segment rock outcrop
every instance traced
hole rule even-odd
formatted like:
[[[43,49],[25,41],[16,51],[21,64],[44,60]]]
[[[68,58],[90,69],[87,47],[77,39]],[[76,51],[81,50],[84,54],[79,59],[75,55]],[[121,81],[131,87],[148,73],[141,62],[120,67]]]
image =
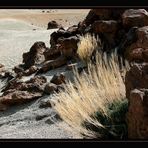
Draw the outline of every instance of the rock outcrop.
[[[48,29],[53,29],[60,28],[62,26],[55,21],[50,21],[48,24],[47,30]]]
[[[9,82],[3,91],[4,92],[0,98],[0,104],[3,105],[7,106],[15,104],[18,104],[32,100],[42,97],[44,92],[44,83],[45,85],[47,81],[45,77],[41,76],[37,76],[33,78],[32,77],[29,81],[23,82],[22,82],[18,80],[9,81]]]
[[[46,47],[45,43],[40,41],[40,42],[33,43],[35,44],[31,47],[29,52],[23,54],[23,60],[24,66],[26,69],[32,67],[30,66],[41,64],[43,61],[44,63],[45,58],[43,53],[46,51]]]

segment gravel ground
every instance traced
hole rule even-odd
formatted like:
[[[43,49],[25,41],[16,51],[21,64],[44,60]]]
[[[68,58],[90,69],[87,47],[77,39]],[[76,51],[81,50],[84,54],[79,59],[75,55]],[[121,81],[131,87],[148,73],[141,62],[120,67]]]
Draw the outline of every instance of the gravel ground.
[[[68,125],[59,119],[55,111],[51,108],[40,108],[41,103],[50,99],[48,96],[46,96],[34,101],[29,103],[11,107],[8,111],[0,112],[0,138],[3,139],[10,139],[8,138],[15,139],[36,138],[58,139],[81,138],[77,134],[72,131]],[[20,64],[22,61],[22,53],[28,51],[33,44],[37,41],[44,41],[49,48],[49,39],[50,35],[54,30],[43,30],[42,28],[38,28],[35,30],[31,30],[36,27],[28,25],[30,24],[25,23],[15,20],[5,20],[0,22],[0,63],[4,64],[6,68],[10,70],[16,65]],[[46,76],[50,79],[53,74],[60,70],[58,68],[56,71],[49,72]],[[0,82],[0,89],[5,83],[0,81]],[[14,27],[17,26],[17,28]],[[16,29],[19,28],[19,30]]]

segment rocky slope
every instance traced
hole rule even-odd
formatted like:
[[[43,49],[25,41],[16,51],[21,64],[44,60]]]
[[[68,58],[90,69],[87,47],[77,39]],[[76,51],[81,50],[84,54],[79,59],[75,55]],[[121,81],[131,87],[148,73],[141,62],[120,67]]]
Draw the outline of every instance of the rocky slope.
[[[42,98],[48,95],[48,101],[49,101],[54,91],[58,92],[58,90],[63,88],[62,85],[67,79],[71,79],[73,77],[72,72],[65,67],[70,67],[70,64],[79,63],[80,61],[76,53],[77,49],[77,45],[80,40],[80,36],[81,36],[87,33],[99,35],[103,48],[102,47],[103,52],[111,53],[116,50],[119,56],[121,56],[129,61],[132,68],[127,72],[125,84],[126,84],[126,90],[127,97],[129,101],[129,109],[127,114],[128,134],[130,139],[135,138],[147,138],[148,133],[147,106],[147,73],[148,45],[148,12],[144,9],[92,9],[88,14],[85,19],[77,24],[66,29],[61,27],[50,35],[50,48],[43,41],[36,42],[30,47],[29,51],[23,54],[22,59],[23,59],[21,64],[13,68],[15,73],[13,75],[9,73],[2,72],[2,78],[7,77],[10,79],[5,86],[2,91],[3,93],[0,98],[1,110],[5,111],[9,110],[10,106],[22,104],[22,103],[42,100]],[[32,116],[33,119],[39,118],[43,118],[46,120],[51,113],[49,108],[49,113],[46,113],[45,108],[41,117]],[[43,107],[52,107],[48,103]],[[80,66],[80,71],[84,68],[78,64],[76,65]],[[36,114],[41,113],[41,110],[38,111],[34,113]],[[50,75],[54,71],[56,75]],[[24,81],[24,77],[28,79]],[[53,70],[57,70],[56,72]]]

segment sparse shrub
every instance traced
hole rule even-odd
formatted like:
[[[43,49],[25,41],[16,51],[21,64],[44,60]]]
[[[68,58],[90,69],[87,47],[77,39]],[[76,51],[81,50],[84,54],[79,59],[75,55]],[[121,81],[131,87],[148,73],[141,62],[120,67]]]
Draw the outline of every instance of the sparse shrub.
[[[96,60],[95,64],[88,63],[88,72],[84,72],[80,74],[75,70],[75,79],[74,83],[70,82],[70,81],[66,83],[64,87],[65,91],[60,91],[60,93],[54,95],[55,99],[55,105],[54,107],[57,111],[63,120],[69,124],[72,128],[85,137],[93,138],[106,139],[125,139],[127,134],[127,130],[125,120],[125,116],[127,109],[128,102],[125,96],[125,92],[124,77],[126,71],[128,67],[125,66],[119,67],[117,55],[115,53],[109,56],[105,54],[102,55],[99,51],[96,56]],[[85,53],[80,54],[82,59],[87,59]]]
[[[112,140],[123,139],[127,139],[127,125],[125,120],[125,116],[128,108],[128,103],[127,99],[126,99],[119,101],[115,101],[110,104],[106,107],[107,111],[107,116],[98,111],[90,116],[94,119],[95,119],[103,125],[103,127],[100,127],[86,121],[85,120],[82,124],[85,128],[94,132],[94,137],[107,140],[109,139]],[[82,133],[84,137],[86,137],[88,136]]]

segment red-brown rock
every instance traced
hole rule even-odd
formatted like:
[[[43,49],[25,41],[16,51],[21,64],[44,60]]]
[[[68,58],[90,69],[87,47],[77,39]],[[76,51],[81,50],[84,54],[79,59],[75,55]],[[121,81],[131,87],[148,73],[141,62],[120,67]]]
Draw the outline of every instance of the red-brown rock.
[[[99,20],[107,20],[111,19],[112,9],[94,9],[90,10],[90,11],[86,17],[84,21],[84,22],[88,27],[88,25],[93,23],[94,21]]]
[[[67,61],[67,59],[65,57],[61,56],[60,57],[54,60],[48,61],[44,63],[42,67],[38,70],[36,74],[45,73],[50,70],[60,67],[64,65],[66,65]]]
[[[76,53],[78,46],[77,45],[79,41],[79,38],[76,36],[71,36],[73,37],[65,38],[60,38],[58,41],[59,45],[59,49],[62,55],[63,55],[68,58],[70,57],[74,57],[74,56]]]
[[[136,38],[137,38],[135,42],[134,42],[128,47],[127,48],[125,52],[125,56],[128,60],[128,61],[132,62],[130,61],[143,62],[148,62],[148,57],[147,59],[148,55],[148,26],[146,26],[144,27],[138,28],[136,31],[136,35],[135,33]]]
[[[75,35],[79,33],[78,29],[78,25],[74,25],[70,27],[66,30],[69,32],[73,35]]]
[[[47,30],[48,29],[53,29],[60,28],[62,26],[55,21],[50,21],[48,24]]]
[[[29,91],[27,90],[32,91],[30,90],[36,91],[40,91],[42,90],[42,86],[47,82],[47,79],[43,76],[36,76],[32,78],[26,82],[22,82],[18,79],[14,79],[8,82],[7,86],[1,91],[4,92],[4,95],[10,92],[8,91],[10,90],[18,90]]]
[[[67,32],[64,28],[60,28],[58,31],[54,32],[50,35],[50,43],[51,47],[56,46],[57,42],[58,39],[62,37],[67,38],[71,36],[72,35],[68,30]]]
[[[126,90],[126,95],[128,99],[130,96],[130,92],[134,89],[141,89],[145,88],[148,89],[148,63],[136,64],[136,63],[132,65],[130,69],[126,74],[125,80]]]
[[[53,93],[53,92],[58,90],[57,85],[52,83],[47,83],[44,90],[45,93],[49,94]]]
[[[63,74],[57,74],[55,75],[54,75],[50,82],[56,84],[57,85],[61,85],[59,84],[65,83],[66,78],[65,77]]]
[[[59,44],[56,44],[56,45],[49,48],[44,52],[45,60],[46,61],[53,60],[57,58],[61,55],[61,53],[59,49]]]
[[[28,68],[32,66],[38,64],[42,64],[40,63],[44,62],[45,59],[44,54],[43,54],[46,49],[46,46],[44,42],[35,42],[37,43],[33,43],[35,44],[31,47],[29,52],[23,54],[23,61],[25,68]]]
[[[135,89],[131,91],[129,99],[129,107],[127,115],[128,134],[128,138],[131,139],[147,139],[148,137],[148,89],[141,89],[139,90]]]
[[[123,27],[124,25],[127,29],[128,28],[136,26],[140,27],[145,26],[147,26],[148,24],[148,12],[144,9],[129,9],[125,11],[122,16],[123,23]]]
[[[26,91],[14,90],[14,91],[5,95],[0,97],[0,103],[6,105],[10,105],[23,103],[31,100],[37,99],[43,95],[43,93],[41,92],[32,92]]]
[[[97,21],[95,21],[92,25],[93,32],[96,33],[116,33],[116,32],[118,29],[118,22],[114,20],[109,20],[107,21],[101,20]]]
[[[31,66],[30,68],[23,72],[24,77],[25,76],[29,76],[35,73],[36,71],[37,73],[38,68],[38,66],[37,68],[34,64],[34,66]]]

